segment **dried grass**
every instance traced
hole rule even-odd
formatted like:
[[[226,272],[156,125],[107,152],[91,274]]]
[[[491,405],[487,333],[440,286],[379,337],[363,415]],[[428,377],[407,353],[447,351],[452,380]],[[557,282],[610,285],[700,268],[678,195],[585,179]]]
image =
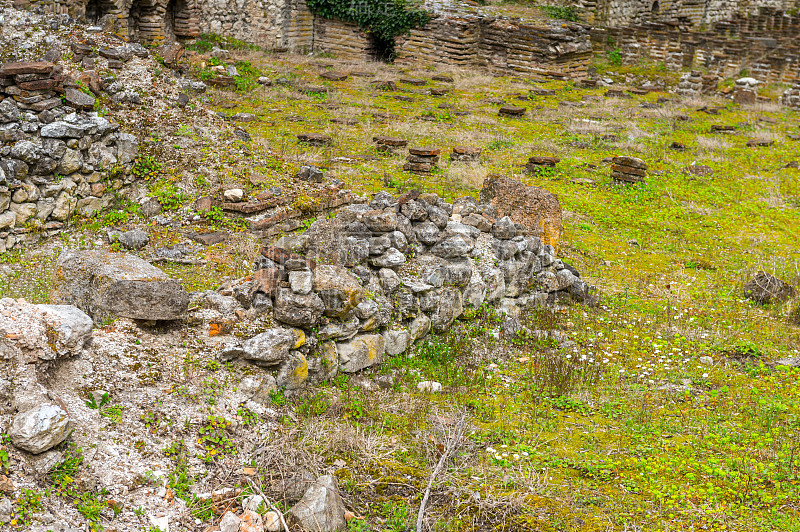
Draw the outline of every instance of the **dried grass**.
[[[459,183],[465,186],[473,188],[480,189],[485,179],[490,171],[477,162],[475,163],[459,163],[453,164],[446,169],[444,177],[446,181]]]
[[[708,154],[722,154],[733,147],[733,144],[719,137],[708,137],[700,135],[695,136],[695,142],[699,150]]]

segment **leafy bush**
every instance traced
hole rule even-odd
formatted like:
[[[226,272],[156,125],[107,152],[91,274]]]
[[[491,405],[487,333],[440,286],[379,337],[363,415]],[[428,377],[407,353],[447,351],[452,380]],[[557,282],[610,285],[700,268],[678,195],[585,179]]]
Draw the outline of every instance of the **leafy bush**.
[[[607,58],[610,64],[618,66],[622,64],[622,57],[620,48],[614,48],[606,52]]]
[[[161,180],[152,184],[150,188],[150,195],[156,199],[161,205],[164,210],[175,210],[181,206],[185,199],[182,191],[175,183],[169,180]]]
[[[307,0],[307,5],[312,13],[327,18],[336,18],[355,23],[381,41],[392,42],[396,36],[407,34],[411,29],[421,27],[428,23],[431,17],[430,13],[418,8],[410,7],[408,0],[363,0],[359,2],[353,2],[349,0]]]
[[[579,15],[577,7],[573,6],[561,6],[548,5],[544,6],[540,6],[540,10],[547,16],[551,18],[556,19],[575,22],[579,20]]]

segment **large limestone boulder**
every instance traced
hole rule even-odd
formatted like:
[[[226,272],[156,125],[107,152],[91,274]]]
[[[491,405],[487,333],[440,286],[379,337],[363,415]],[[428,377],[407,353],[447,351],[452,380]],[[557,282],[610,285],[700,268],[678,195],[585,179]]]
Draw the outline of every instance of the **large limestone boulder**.
[[[346,530],[347,526],[345,518],[345,507],[337,487],[335,478],[331,475],[326,475],[317,479],[315,483],[309,487],[303,497],[295,506],[290,509],[288,520],[290,525],[307,532],[338,532]]]
[[[326,316],[341,318],[357,306],[363,298],[363,289],[357,278],[345,268],[333,265],[318,265],[314,274],[313,290],[319,295],[325,305],[324,312]]]
[[[507,216],[516,223],[521,224],[533,234],[540,237],[543,243],[557,248],[562,228],[562,210],[556,195],[541,188],[526,185],[513,179],[500,176],[490,176],[484,182],[480,195],[481,203],[489,203],[496,209],[498,219]]]
[[[178,281],[170,278],[163,272],[137,256],[100,250],[77,251],[67,250],[62,253],[57,260],[51,299],[58,303],[74,305],[86,312],[96,321],[103,321],[120,317],[143,320],[176,320],[186,317],[189,300],[188,294]]]
[[[59,406],[54,404],[42,404],[24,412],[18,413],[14,418],[9,430],[9,435],[12,442],[16,447],[35,454],[39,454],[50,449],[65,440],[69,434],[71,425],[67,412]]]
[[[65,305],[36,305],[8,298],[0,299],[0,355],[5,358],[13,358],[23,364],[54,360],[60,357],[77,355],[91,337],[93,324],[92,319],[77,307]]]
[[[347,342],[337,343],[336,347],[339,355],[339,370],[348,373],[353,373],[365,368],[382,362],[385,352],[385,340],[383,336],[379,334],[371,334],[359,336]]]

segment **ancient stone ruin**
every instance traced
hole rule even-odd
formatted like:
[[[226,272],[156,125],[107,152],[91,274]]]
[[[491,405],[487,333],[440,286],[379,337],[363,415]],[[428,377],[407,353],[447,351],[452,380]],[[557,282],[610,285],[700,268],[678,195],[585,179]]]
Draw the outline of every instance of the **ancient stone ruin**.
[[[792,88],[786,90],[782,96],[781,102],[788,107],[800,110],[800,81],[794,83]]]
[[[576,6],[585,23],[537,23],[486,13],[481,8],[454,1],[427,1],[422,6],[433,14],[430,23],[388,43],[380,42],[353,23],[314,15],[303,0],[255,0],[221,2],[206,0],[25,0],[20,4],[34,6],[106,27],[132,40],[151,45],[198,36],[201,31],[228,35],[269,49],[333,53],[339,58],[378,59],[395,56],[398,63],[422,63],[480,67],[502,72],[585,77],[593,52],[618,49],[624,62],[634,62],[643,58],[663,62],[669,68],[703,67],[720,76],[728,76],[748,68],[753,76],[764,81],[791,81],[797,78],[800,52],[796,37],[800,23],[789,0],[742,5],[738,2],[671,2],[589,1]]]
[[[200,17],[196,0],[41,0],[26,0],[17,4],[22,6],[41,7],[54,13],[65,14],[91,25],[99,26],[108,31],[112,31],[125,36],[132,41],[155,45],[181,38],[197,37],[200,33]]]
[[[10,249],[32,231],[59,232],[64,223],[74,212],[89,216],[109,205],[115,190],[133,181],[131,166],[138,153],[138,143],[134,136],[119,130],[119,125],[92,111],[95,100],[94,96],[81,91],[75,81],[62,75],[62,67],[49,62],[10,62],[0,67],[0,93],[5,97],[0,104],[0,137],[5,144],[0,152],[0,252]]]
[[[273,315],[280,326],[243,341],[227,345],[221,356],[228,360],[239,359],[262,366],[276,368],[278,386],[298,387],[308,379],[329,379],[338,372],[352,373],[381,362],[385,355],[399,354],[431,332],[445,332],[461,314],[488,304],[515,318],[526,309],[550,306],[572,300],[589,301],[593,294],[576,270],[555,257],[560,229],[560,208],[553,194],[505,178],[487,181],[481,203],[467,196],[449,204],[434,194],[409,193],[396,199],[387,193],[376,194],[369,202],[343,207],[335,217],[316,221],[306,233],[281,239],[276,246],[265,246],[254,274],[222,288],[221,295]],[[220,297],[214,294],[196,294],[197,300]],[[321,354],[319,358],[306,358],[312,348]]]

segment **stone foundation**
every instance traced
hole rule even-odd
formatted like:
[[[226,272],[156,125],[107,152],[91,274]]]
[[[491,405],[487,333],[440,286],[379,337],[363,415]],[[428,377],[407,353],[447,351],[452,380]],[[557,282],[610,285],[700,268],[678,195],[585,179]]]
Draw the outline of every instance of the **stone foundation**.
[[[740,77],[741,72],[747,70],[747,75],[763,82],[790,82],[797,79],[800,68],[800,17],[787,15],[782,12],[763,8],[757,15],[714,24],[710,30],[690,32],[681,29],[674,25],[654,24],[613,29],[596,28],[592,30],[592,39],[596,52],[603,53],[610,47],[619,49],[624,63],[634,63],[644,60],[664,63],[668,70],[680,70],[690,68],[701,68],[720,77]]]

